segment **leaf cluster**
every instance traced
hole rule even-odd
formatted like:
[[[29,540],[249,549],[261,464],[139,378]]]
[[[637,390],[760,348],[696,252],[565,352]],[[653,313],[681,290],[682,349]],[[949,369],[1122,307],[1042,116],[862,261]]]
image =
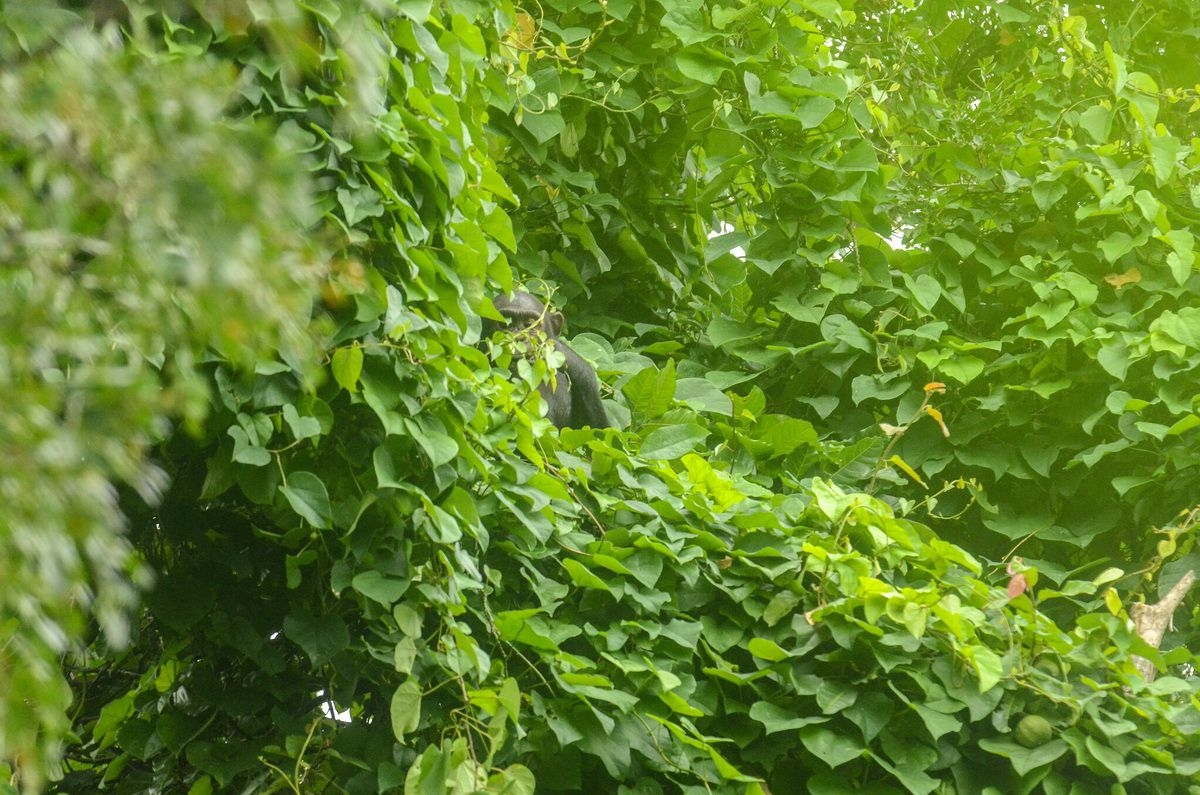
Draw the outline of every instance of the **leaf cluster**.
[[[58,431],[87,469],[5,474],[0,486],[28,500],[4,542],[21,580],[0,580],[0,683],[7,682],[0,751],[33,789],[69,739],[57,791],[470,792],[994,792],[1191,791],[1200,772],[1192,623],[1154,649],[1130,630],[1121,595],[1150,590],[1105,561],[1171,575],[1192,560],[1192,521],[1145,536],[1190,503],[1193,357],[1192,152],[1185,86],[1172,86],[1147,38],[1169,23],[1139,8],[1004,4],[548,0],[534,9],[481,0],[384,3],[215,3],[104,20],[55,11],[51,35],[6,16],[2,80],[25,110],[2,122],[15,205],[7,316],[38,332],[27,348],[3,325],[18,409],[5,426]],[[617,430],[553,430],[536,389],[555,361],[494,367],[480,338],[489,295],[523,284],[551,294],[572,323],[570,345],[596,365]],[[130,547],[157,581],[138,613],[125,612]],[[80,628],[90,584],[117,601],[101,637]],[[16,435],[10,462],[57,449]],[[1136,655],[1161,673],[1149,683],[1134,668]],[[1026,560],[1000,555],[1019,540]]]

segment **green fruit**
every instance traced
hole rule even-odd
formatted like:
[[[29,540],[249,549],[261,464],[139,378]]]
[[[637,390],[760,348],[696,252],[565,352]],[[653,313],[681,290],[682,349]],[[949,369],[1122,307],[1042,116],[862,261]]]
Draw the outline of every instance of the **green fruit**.
[[[1038,715],[1025,715],[1018,724],[1014,733],[1016,741],[1021,745],[1027,748],[1033,748],[1043,745],[1053,737],[1053,725],[1046,719]]]

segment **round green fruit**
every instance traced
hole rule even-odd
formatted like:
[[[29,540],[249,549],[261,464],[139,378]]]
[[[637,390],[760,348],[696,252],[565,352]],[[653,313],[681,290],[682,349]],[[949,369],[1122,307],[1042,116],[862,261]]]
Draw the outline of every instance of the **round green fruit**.
[[[1038,715],[1025,715],[1018,724],[1014,733],[1016,741],[1021,745],[1027,748],[1033,748],[1043,745],[1053,737],[1053,726],[1047,719]]]

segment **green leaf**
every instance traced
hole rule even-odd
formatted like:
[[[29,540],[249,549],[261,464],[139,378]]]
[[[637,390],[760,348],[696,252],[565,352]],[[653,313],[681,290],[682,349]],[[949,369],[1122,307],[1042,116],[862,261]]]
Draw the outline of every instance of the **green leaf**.
[[[763,638],[755,637],[750,640],[747,645],[747,650],[754,656],[772,662],[778,662],[789,658],[791,655],[785,650],[773,641]]]
[[[973,666],[979,678],[979,692],[985,693],[998,684],[1003,674],[1003,664],[1001,658],[989,648],[981,645],[969,645],[964,650],[964,654]]]
[[[371,188],[365,185],[361,185],[355,189],[339,188],[335,191],[348,225],[353,226],[368,218],[381,216],[385,211],[379,195]]]
[[[863,755],[866,749],[850,737],[839,734],[830,728],[818,725],[804,727],[800,729],[800,739],[806,749],[830,767],[836,768]]]
[[[800,603],[800,596],[789,590],[782,590],[771,599],[763,613],[762,619],[767,626],[773,626],[783,619],[795,613]]]
[[[558,651],[558,644],[545,633],[544,624],[538,617],[539,610],[534,609],[507,611],[496,614],[496,628],[501,637],[508,641],[521,643],[540,651],[553,652]]]
[[[912,387],[912,383],[896,374],[865,374],[857,377],[853,380],[851,394],[855,403],[860,404],[868,400],[890,401],[908,392]]]
[[[989,752],[1010,759],[1015,773],[1023,776],[1032,771],[1050,764],[1057,760],[1070,750],[1068,744],[1060,739],[1053,739],[1049,742],[1036,748],[1028,749],[1009,739],[989,737],[979,740],[980,747]]]
[[[1127,762],[1123,752],[1106,743],[1102,743],[1094,737],[1088,736],[1085,741],[1086,746],[1092,757],[1111,772],[1117,781],[1122,782],[1130,781],[1144,770],[1145,765]]]
[[[517,245],[510,216],[502,209],[498,207],[486,216],[481,225],[482,230],[486,232],[496,241],[510,251],[516,251]]]
[[[422,701],[422,693],[419,685],[414,678],[409,678],[394,690],[390,703],[390,717],[394,735],[398,741],[403,742],[406,735],[417,730],[420,724]]]
[[[1157,82],[1147,74],[1143,72],[1133,72],[1128,75],[1128,85],[1131,90],[1125,93],[1123,98],[1128,99],[1130,111],[1143,129],[1149,131],[1155,127],[1160,109],[1159,97],[1161,93]],[[1151,139],[1152,154],[1154,149],[1153,139]]]
[[[676,382],[675,397],[679,402],[683,403],[700,412],[709,412],[727,416],[732,416],[732,401],[720,388],[704,378],[681,378]]]
[[[492,775],[488,780],[488,791],[510,795],[535,795],[537,778],[530,769],[520,764],[514,764]]]
[[[205,775],[198,778],[188,790],[188,795],[212,795],[215,791],[213,788],[213,779],[209,776]]]
[[[1067,194],[1067,187],[1056,181],[1039,181],[1034,183],[1032,193],[1036,206],[1045,213]]]
[[[32,53],[44,47],[52,40],[64,35],[67,30],[80,22],[80,17],[75,12],[62,8],[57,8],[47,4],[20,4],[6,10],[4,22],[9,31],[15,35],[20,46],[26,53]]]
[[[1170,244],[1173,250],[1167,255],[1167,263],[1177,285],[1183,286],[1192,275],[1195,260],[1194,247],[1195,241],[1193,236],[1190,232],[1181,230],[1171,230],[1159,238]]]
[[[918,305],[927,312],[931,312],[943,294],[942,285],[930,275],[922,273],[914,277],[904,274],[904,281]]]
[[[407,636],[397,642],[393,652],[393,665],[396,671],[403,674],[411,674],[419,654],[416,639]]]
[[[319,436],[322,430],[320,422],[315,417],[300,416],[295,406],[289,403],[284,405],[282,412],[284,418],[293,434],[297,440]]]
[[[674,713],[691,717],[700,717],[705,715],[706,713],[690,704],[675,692],[668,691],[666,692],[661,692],[657,695],[671,710]]]
[[[662,20],[662,25],[677,37],[680,42],[686,46],[706,41],[717,36],[717,32],[708,28],[705,22],[700,0],[662,0],[661,4],[666,13]]]
[[[951,358],[942,362],[939,368],[940,373],[965,385],[973,381],[984,372],[987,363],[981,359],[968,355]]]
[[[912,602],[906,602],[903,608],[901,620],[905,627],[914,638],[920,638],[924,635],[929,615],[929,607]]]
[[[250,442],[246,433],[241,427],[233,426],[228,429],[228,435],[234,439],[234,448],[232,456],[232,461],[258,467],[268,466],[272,461],[272,457],[269,451]]]
[[[444,427],[440,421],[421,415],[414,419],[405,418],[404,423],[405,427],[413,438],[423,450],[429,459],[430,465],[436,467],[450,462],[458,455],[459,451],[458,443],[442,429]]]
[[[1186,356],[1188,351],[1200,349],[1200,308],[1186,307],[1177,312],[1167,311],[1162,313],[1150,323],[1151,345],[1155,350],[1168,351],[1182,358]]]
[[[890,723],[897,708],[896,702],[879,692],[869,691],[860,695],[853,704],[845,708],[842,713],[859,728],[864,739],[868,742],[872,741],[883,732]]]
[[[509,677],[503,681],[497,697],[500,704],[507,711],[509,718],[514,725],[520,725],[521,707],[521,695],[519,685],[516,679]]]
[[[826,716],[802,716],[768,701],[757,701],[750,707],[749,716],[764,725],[767,734],[783,731],[790,731],[816,724],[827,723],[831,719]]]
[[[722,53],[710,48],[697,46],[681,52],[676,55],[676,64],[680,71],[685,77],[709,85],[716,85],[724,72],[732,67],[732,62]]]
[[[388,576],[378,571],[370,570],[356,575],[352,581],[352,585],[355,590],[372,600],[388,606],[395,604],[404,596],[409,586],[408,580]]]
[[[756,428],[755,441],[765,444],[771,457],[786,456],[803,447],[818,447],[818,435],[813,425],[808,421],[787,416],[771,414],[760,418]]]
[[[362,371],[364,356],[362,349],[356,341],[352,346],[340,348],[334,351],[331,362],[331,368],[336,382],[344,389],[350,392],[357,392],[359,379]]]
[[[1079,120],[1080,127],[1092,138],[1093,142],[1101,144],[1108,142],[1114,114],[1112,109],[1101,105],[1095,105],[1080,115]]]
[[[327,490],[323,481],[313,473],[304,471],[289,473],[286,484],[279,486],[279,490],[285,497],[295,512],[315,528],[326,529],[332,526],[332,510]]]
[[[1132,362],[1128,348],[1123,344],[1103,346],[1096,356],[1097,363],[1109,374],[1119,381],[1123,381]]]
[[[303,579],[303,567],[308,564],[312,563],[316,556],[315,551],[309,550],[299,555],[289,555],[285,557],[285,574],[287,586],[291,591],[298,588]]]
[[[726,318],[717,317],[712,319],[708,326],[707,333],[713,345],[717,347],[725,347],[733,343],[755,339],[761,334],[761,329],[752,324],[736,322]]]
[[[569,558],[562,560],[562,564],[569,574],[573,582],[580,587],[601,590],[610,592],[611,590],[607,583],[589,571],[579,562]]]
[[[642,444],[640,452],[644,458],[674,460],[695,449],[708,438],[709,430],[702,426],[694,424],[680,424],[657,429],[648,434]]]
[[[188,762],[195,767],[211,775],[218,783],[223,791],[239,775],[252,768],[257,764],[257,757],[252,748],[242,744],[216,743],[206,740],[199,740],[188,745],[185,754]],[[141,749],[140,753],[147,754],[149,749]]]
[[[1146,190],[1139,190],[1135,195],[1135,201],[1144,219],[1149,222],[1154,223],[1159,219],[1163,209],[1163,205],[1153,194]]]
[[[674,361],[668,361],[667,365],[660,370],[654,367],[648,367],[639,371],[623,386],[622,391],[633,410],[653,419],[661,416],[669,410],[673,404],[676,387],[676,379]]]
[[[1132,237],[1124,232],[1117,231],[1097,243],[1107,260],[1114,263],[1123,256],[1134,248],[1134,241]]]
[[[837,170],[844,171],[876,173],[879,168],[879,164],[874,147],[871,142],[864,140],[857,143],[838,159]]]
[[[842,22],[844,13],[842,5],[836,0],[802,0],[802,6],[819,16],[832,22]]]
[[[409,489],[409,481],[410,471],[402,466],[407,459],[406,454],[411,447],[402,440],[395,437],[389,437],[375,449],[372,455],[372,461],[377,484],[379,488],[390,488]]]
[[[1166,433],[1167,436],[1175,436],[1184,434],[1188,431],[1200,426],[1200,417],[1195,414],[1188,414],[1170,426]]]
[[[546,110],[537,112],[526,112],[522,117],[521,126],[530,132],[539,143],[545,143],[562,134],[566,126],[564,119],[558,111],[552,110]]]
[[[314,666],[322,666],[329,662],[334,656],[347,648],[351,642],[347,625],[335,614],[316,616],[298,612],[285,618],[283,624],[284,634],[304,650]]]
[[[645,587],[651,589],[656,587],[663,570],[664,565],[663,556],[646,552],[640,552],[624,559],[631,575]]]
[[[394,0],[393,6],[397,12],[420,24],[424,24],[428,19],[430,15],[433,0]]]
[[[858,699],[858,690],[850,683],[834,680],[827,680],[821,682],[817,689],[816,696],[818,705],[825,714],[830,715],[839,713],[851,706]]]
[[[948,734],[959,732],[965,724],[955,716],[938,711],[915,701],[911,706],[923,722],[931,738],[935,741]]]

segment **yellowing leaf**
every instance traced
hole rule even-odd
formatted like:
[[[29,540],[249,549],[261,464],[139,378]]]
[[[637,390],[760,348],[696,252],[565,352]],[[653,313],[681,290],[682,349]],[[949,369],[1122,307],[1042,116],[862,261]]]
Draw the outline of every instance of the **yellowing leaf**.
[[[898,455],[894,455],[890,457],[889,462],[901,470],[913,480],[923,486],[927,486],[919,474]]]
[[[1122,274],[1110,273],[1104,277],[1104,281],[1115,288],[1120,288],[1131,284],[1135,284],[1141,281],[1141,272],[1136,268],[1130,268]]]
[[[532,15],[526,12],[519,12],[516,16],[513,27],[508,33],[507,40],[508,44],[518,50],[533,50],[537,39],[537,25]]]
[[[944,437],[948,438],[950,434],[949,430],[945,423],[941,412],[937,409],[933,407],[927,406],[925,409],[926,414],[932,418],[940,427]]]
[[[1109,587],[1104,594],[1104,601],[1106,607],[1112,615],[1117,616],[1121,614],[1123,607],[1119,595],[1115,589]]]

